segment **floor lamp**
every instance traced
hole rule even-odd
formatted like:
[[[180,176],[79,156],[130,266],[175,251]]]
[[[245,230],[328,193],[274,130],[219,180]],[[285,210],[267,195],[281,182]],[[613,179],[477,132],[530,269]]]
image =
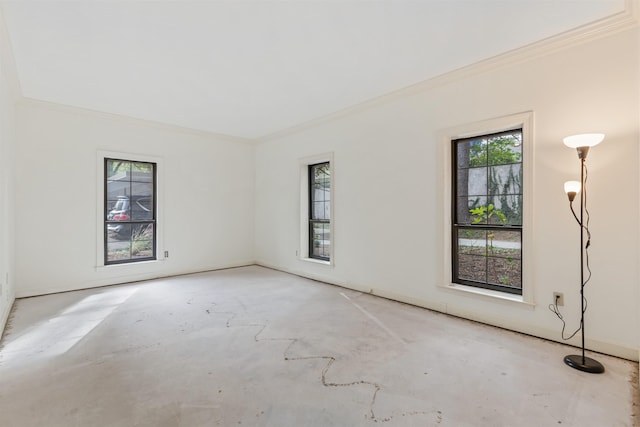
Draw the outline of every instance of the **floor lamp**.
[[[585,305],[584,288],[590,277],[590,271],[588,265],[588,255],[587,251],[590,244],[590,235],[588,227],[588,212],[586,209],[586,158],[590,148],[600,143],[604,138],[604,134],[581,134],[567,137],[562,140],[566,146],[576,149],[581,163],[581,178],[580,182],[574,181],[565,182],[565,191],[568,196],[571,210],[580,227],[580,280],[581,314],[580,326],[582,339],[580,355],[569,355],[564,358],[564,362],[569,366],[578,370],[590,373],[604,373],[604,366],[596,360],[585,356],[585,336],[584,323]],[[580,209],[579,218],[576,214],[573,207],[573,201],[578,193],[580,193]],[[586,267],[589,273],[585,282],[585,254],[587,255],[586,260]],[[586,210],[587,214],[587,220],[585,225],[584,216]],[[584,242],[585,232],[587,235],[587,243]]]

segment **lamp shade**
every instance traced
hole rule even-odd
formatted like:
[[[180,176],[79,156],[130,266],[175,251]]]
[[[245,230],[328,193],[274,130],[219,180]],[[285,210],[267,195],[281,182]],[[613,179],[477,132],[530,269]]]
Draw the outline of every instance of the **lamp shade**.
[[[573,193],[577,194],[581,191],[581,186],[580,182],[576,181],[568,181],[564,183],[564,190],[566,194]]]
[[[598,144],[603,140],[605,135],[600,133],[591,133],[587,134],[581,134],[569,136],[564,138],[563,141],[565,145],[571,148],[586,147],[590,147],[594,146]]]

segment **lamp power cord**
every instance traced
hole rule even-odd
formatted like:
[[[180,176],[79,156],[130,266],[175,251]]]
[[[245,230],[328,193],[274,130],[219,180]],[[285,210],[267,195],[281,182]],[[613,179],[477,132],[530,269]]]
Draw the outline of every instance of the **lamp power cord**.
[[[581,226],[581,232],[586,232],[587,240],[584,249],[585,259],[585,264],[587,272],[587,276],[581,284],[581,294],[584,302],[580,324],[577,329],[568,336],[565,337],[566,323],[558,305],[558,301],[559,297],[556,297],[555,301],[548,306],[550,310],[561,320],[563,325],[561,335],[563,340],[571,340],[576,334],[582,330],[584,314],[587,310],[588,302],[583,292],[584,288],[590,280],[592,274],[589,263],[589,250],[591,239],[591,234],[589,228],[589,221],[590,215],[587,206],[587,197],[586,184],[588,175],[588,171],[585,163],[583,161],[584,175],[584,184],[582,189],[583,193],[585,218],[583,225],[575,212],[573,205],[573,201],[570,201],[570,209],[576,221]]]

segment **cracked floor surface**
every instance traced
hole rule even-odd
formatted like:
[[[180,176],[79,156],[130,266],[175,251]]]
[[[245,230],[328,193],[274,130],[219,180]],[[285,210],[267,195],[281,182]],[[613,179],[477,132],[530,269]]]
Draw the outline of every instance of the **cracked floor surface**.
[[[0,424],[5,427],[138,426],[170,427],[227,426],[530,426],[635,426],[633,399],[637,391],[637,363],[598,354],[607,371],[598,377],[570,369],[561,362],[569,347],[255,266],[117,286],[18,300],[0,346]]]

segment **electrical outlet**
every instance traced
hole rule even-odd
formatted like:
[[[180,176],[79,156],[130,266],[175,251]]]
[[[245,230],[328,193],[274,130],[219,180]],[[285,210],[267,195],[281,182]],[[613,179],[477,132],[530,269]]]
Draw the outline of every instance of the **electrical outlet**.
[[[168,258],[169,256],[169,251],[164,251],[164,258]]]
[[[554,292],[553,295],[553,303],[558,306],[563,306],[564,304],[564,297],[563,293],[559,292]]]

